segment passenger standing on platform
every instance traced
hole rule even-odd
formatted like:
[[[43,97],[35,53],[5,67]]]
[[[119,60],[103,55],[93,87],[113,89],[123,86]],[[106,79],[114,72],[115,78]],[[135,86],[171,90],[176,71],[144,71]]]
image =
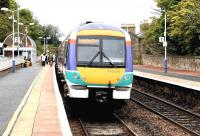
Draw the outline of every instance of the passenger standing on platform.
[[[54,53],[52,57],[53,59],[53,65],[55,61],[55,56]]]
[[[48,56],[46,54],[45,59],[46,64],[48,64]]]
[[[46,58],[44,54],[42,54],[41,57],[41,62],[42,66],[45,66],[45,58]]]
[[[50,53],[48,60],[49,60],[49,65],[52,66],[53,62],[53,57]]]

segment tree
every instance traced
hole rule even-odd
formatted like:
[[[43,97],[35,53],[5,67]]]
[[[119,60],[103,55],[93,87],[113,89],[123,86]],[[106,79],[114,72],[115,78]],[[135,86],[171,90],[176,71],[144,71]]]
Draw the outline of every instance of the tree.
[[[169,35],[173,40],[174,38],[173,43],[176,47],[176,49],[178,53],[183,55],[187,54],[200,55],[200,43],[199,39],[200,31],[200,1],[198,0],[184,0],[180,2],[179,2],[174,11],[169,11],[170,23]]]
[[[142,44],[145,45],[145,53],[150,54],[158,54],[162,53],[162,48],[160,47],[162,47],[161,43],[158,42],[159,37],[163,35],[163,29],[160,25],[162,20],[159,19],[154,17],[153,16],[152,21],[150,24],[148,21],[145,21],[141,24],[140,29],[141,27],[141,32],[144,33],[144,37],[146,37],[142,40]]]
[[[11,20],[10,20],[7,18],[13,14],[9,12],[0,11],[0,42],[3,42],[7,35],[11,32],[12,32],[12,24]],[[0,3],[0,10],[3,7],[5,7],[13,10],[16,9],[17,5],[15,1],[13,0],[1,0]]]
[[[5,7],[9,7],[9,1],[7,0],[1,0],[0,3],[0,8]]]
[[[25,29],[27,25],[28,35],[34,40],[39,40],[39,36],[43,34],[44,33],[42,29],[42,27],[36,19],[34,19],[32,13],[27,9],[22,9],[24,10],[20,10],[20,22],[21,22],[25,25],[20,26],[20,32],[25,33],[26,33]],[[34,23],[34,25],[30,26],[29,25],[30,23]]]
[[[172,10],[174,7],[175,6],[179,3],[178,2],[182,1],[180,0],[154,0],[157,2],[157,6],[160,7],[160,8],[168,11],[168,10]]]
[[[49,39],[48,42],[49,44],[58,45],[59,43],[59,39],[58,38],[60,35],[59,28],[50,24],[48,25],[43,26],[44,36],[47,37],[51,37],[50,41]]]
[[[184,55],[188,54],[193,55],[200,55],[200,43],[199,39],[200,31],[200,1],[198,0],[155,0],[157,3],[158,7],[166,11],[167,15],[167,31],[168,53],[175,53],[180,55]],[[142,29],[143,32],[145,37],[143,41],[149,52],[153,53],[157,48],[157,51],[160,47],[160,45],[157,40],[159,36],[163,36],[164,26],[164,12],[160,17],[156,19],[152,19],[152,22],[148,24],[144,21],[142,25],[145,29]],[[144,27],[145,25],[147,28]]]

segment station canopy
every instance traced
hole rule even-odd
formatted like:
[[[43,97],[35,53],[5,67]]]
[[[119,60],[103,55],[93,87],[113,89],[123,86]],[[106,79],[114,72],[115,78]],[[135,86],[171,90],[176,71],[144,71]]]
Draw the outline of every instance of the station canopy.
[[[36,50],[36,45],[34,41],[27,35],[22,33],[19,33],[20,40],[18,40],[18,33],[14,33],[14,46],[17,47],[18,45],[18,41],[19,43],[19,48],[21,48],[26,47],[34,50],[35,48]],[[3,43],[7,45],[7,48],[12,48],[13,46],[13,34],[9,34],[11,35],[8,35],[5,39]],[[27,47],[26,45],[27,42]]]

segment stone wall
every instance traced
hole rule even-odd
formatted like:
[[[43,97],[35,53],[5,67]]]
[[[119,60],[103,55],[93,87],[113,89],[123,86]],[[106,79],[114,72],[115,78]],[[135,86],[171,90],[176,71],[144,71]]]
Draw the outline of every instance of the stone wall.
[[[200,56],[196,57],[191,57],[183,56],[185,57],[181,56],[182,57],[178,56],[170,56],[166,57],[168,58],[168,67],[176,69],[185,70],[195,71],[199,71],[200,73]],[[163,67],[163,62],[164,56],[158,56],[146,55],[142,55],[142,63],[146,65],[151,65],[156,66]]]

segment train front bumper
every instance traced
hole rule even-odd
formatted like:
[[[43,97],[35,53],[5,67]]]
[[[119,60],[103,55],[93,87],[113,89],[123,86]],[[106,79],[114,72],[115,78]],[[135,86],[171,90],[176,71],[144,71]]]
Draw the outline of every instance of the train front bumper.
[[[104,87],[106,88],[98,88],[94,87],[96,88],[89,87],[78,85],[72,85],[70,86],[69,87],[68,96],[72,98],[87,98],[101,96],[101,94],[104,98],[106,94],[109,99],[130,99],[131,88],[130,86],[128,87],[122,87],[108,88]]]
[[[113,99],[130,99],[131,87],[124,87],[120,88],[115,88],[113,91]]]

